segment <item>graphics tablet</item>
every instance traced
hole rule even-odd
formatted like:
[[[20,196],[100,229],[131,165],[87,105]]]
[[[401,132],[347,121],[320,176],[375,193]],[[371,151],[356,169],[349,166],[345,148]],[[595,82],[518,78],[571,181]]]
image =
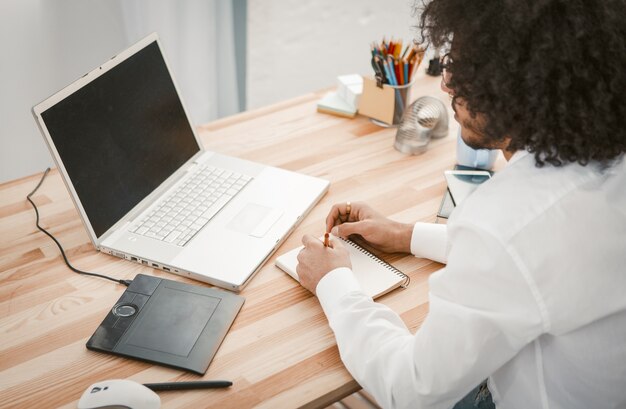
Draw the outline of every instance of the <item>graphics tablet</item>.
[[[138,274],[86,344],[88,349],[105,352],[190,371],[199,374],[204,374],[217,350],[244,302],[243,297],[217,289],[191,285],[145,275]]]

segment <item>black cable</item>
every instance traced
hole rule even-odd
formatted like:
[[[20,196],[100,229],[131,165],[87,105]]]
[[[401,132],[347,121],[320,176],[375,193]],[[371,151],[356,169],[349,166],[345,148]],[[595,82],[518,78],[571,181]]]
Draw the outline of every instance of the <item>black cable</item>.
[[[63,248],[57,239],[50,233],[44,229],[39,225],[39,213],[35,203],[31,200],[31,196],[39,189],[50,170],[50,168],[47,168],[44,173],[41,179],[37,185],[31,193],[27,195],[26,199],[30,202],[34,209],[36,214],[36,227],[41,231],[50,237],[56,244],[61,252],[62,255],[65,262],[70,269],[75,272],[81,274],[98,277],[113,281],[124,285],[129,286],[132,280],[117,279],[100,274],[96,273],[88,272],[80,270],[71,265],[67,257]]]

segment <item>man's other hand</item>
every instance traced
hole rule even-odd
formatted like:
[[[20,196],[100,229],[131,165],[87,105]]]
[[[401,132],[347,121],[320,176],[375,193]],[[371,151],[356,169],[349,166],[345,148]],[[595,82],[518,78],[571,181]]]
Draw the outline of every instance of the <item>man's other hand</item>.
[[[369,206],[361,202],[356,202],[351,204],[348,211],[346,203],[336,204],[331,208],[326,220],[326,229],[334,235],[339,237],[348,238],[353,235],[359,236],[373,247],[382,251],[390,253],[397,252],[410,253],[410,249],[413,226],[412,224],[406,224],[390,220],[374,210]]]

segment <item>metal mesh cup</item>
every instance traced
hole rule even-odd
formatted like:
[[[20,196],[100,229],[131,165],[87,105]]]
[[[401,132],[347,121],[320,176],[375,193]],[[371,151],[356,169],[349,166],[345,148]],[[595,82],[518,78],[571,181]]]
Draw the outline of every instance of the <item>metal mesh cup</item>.
[[[440,100],[427,96],[419,98],[408,107],[405,111],[397,131],[395,141],[394,147],[401,152],[409,154],[418,154],[422,153],[426,150],[431,138],[440,138],[448,135],[448,115],[446,107]]]

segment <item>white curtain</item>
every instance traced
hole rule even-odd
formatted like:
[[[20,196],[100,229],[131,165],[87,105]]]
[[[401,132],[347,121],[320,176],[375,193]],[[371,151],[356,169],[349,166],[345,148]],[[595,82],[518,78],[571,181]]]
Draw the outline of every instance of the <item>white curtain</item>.
[[[238,112],[239,108],[234,36],[233,9],[231,1],[208,0],[119,0],[122,12],[127,40],[133,42],[152,32],[158,32],[167,58],[185,103],[195,124],[199,124]]]

